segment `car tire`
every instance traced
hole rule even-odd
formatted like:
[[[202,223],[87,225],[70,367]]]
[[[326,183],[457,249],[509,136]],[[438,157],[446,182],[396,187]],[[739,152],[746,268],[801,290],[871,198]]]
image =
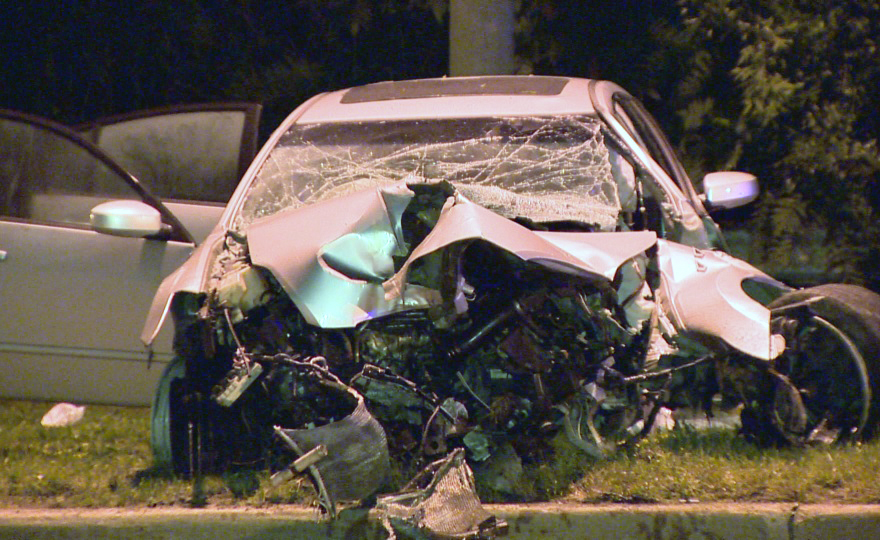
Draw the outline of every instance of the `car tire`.
[[[179,357],[174,357],[170,363],[166,366],[160,378],[151,406],[151,444],[154,460],[154,467],[178,473],[183,467],[185,460],[182,454],[185,444],[178,415],[182,412],[181,407],[181,388],[185,375],[185,361]]]
[[[862,287],[842,284],[828,284],[787,293],[769,305],[774,328],[786,338],[786,351],[774,361],[770,394],[757,412],[767,420],[758,423],[769,424],[783,441],[797,445],[869,438],[876,434],[880,417],[880,296]],[[744,429],[755,425],[756,419],[743,416]]]

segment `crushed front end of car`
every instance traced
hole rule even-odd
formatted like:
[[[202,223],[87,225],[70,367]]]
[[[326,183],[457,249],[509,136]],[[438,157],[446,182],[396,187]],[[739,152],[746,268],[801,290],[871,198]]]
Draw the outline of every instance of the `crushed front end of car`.
[[[627,384],[626,379],[645,372],[652,335],[653,296],[647,283],[646,254],[657,242],[654,232],[557,232],[526,227],[468,200],[448,183],[401,184],[361,191],[262,219],[248,228],[246,236],[228,233],[205,294],[190,298],[191,310],[177,312],[179,362],[184,362],[186,377],[178,381],[170,423],[197,421],[200,449],[185,436],[171,434],[173,465],[188,472],[194,454],[205,470],[231,464],[294,462],[321,446],[323,458],[303,469],[313,475],[329,510],[337,500],[361,500],[381,488],[390,456],[411,468],[434,461],[457,449],[465,451],[479,478],[502,460],[517,469],[552,457],[551,438],[562,432],[591,455],[602,455],[628,435],[642,431],[649,399],[640,384]],[[512,478],[486,477],[491,486],[511,490]],[[325,216],[350,216],[331,224]],[[297,242],[300,232],[313,228]]]

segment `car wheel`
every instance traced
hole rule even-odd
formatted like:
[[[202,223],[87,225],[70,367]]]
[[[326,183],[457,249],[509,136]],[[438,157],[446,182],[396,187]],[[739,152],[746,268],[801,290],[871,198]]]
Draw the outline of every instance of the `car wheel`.
[[[153,398],[151,410],[151,443],[154,459],[154,466],[163,469],[170,471],[180,472],[186,459],[183,454],[185,443],[183,428],[180,416],[183,412],[181,400],[182,392],[182,383],[185,377],[185,363],[182,358],[174,357],[164,370],[159,381],[158,386]]]
[[[774,363],[770,373],[772,389],[759,412],[784,441],[798,445],[870,437],[876,432],[880,395],[880,296],[866,289],[852,285],[830,284],[787,293],[769,305],[774,331],[782,333],[786,339],[786,350]]]

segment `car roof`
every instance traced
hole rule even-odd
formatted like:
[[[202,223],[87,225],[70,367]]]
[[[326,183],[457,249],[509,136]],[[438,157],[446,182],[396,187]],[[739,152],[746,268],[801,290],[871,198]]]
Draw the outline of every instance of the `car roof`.
[[[498,116],[537,116],[571,114],[595,114],[589,91],[590,80],[586,79],[530,75],[526,76],[499,76],[457,77],[383,82],[341,90],[320,95],[303,105],[294,115],[297,123],[311,123]],[[610,85],[619,88],[603,80],[601,85]]]

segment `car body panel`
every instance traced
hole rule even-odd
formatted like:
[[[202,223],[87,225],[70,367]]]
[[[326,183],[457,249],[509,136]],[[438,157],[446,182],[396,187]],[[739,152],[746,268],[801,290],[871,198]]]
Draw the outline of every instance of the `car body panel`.
[[[44,119],[10,111],[0,111],[3,141],[0,150],[0,307],[0,396],[12,398],[140,405],[149,404],[164,364],[171,359],[171,329],[156,335],[150,352],[138,338],[143,319],[160,282],[188,259],[198,242],[207,237],[222,215],[224,204],[190,200],[176,200],[163,205],[116,161],[75,131]],[[89,227],[89,211],[98,204],[117,199],[143,202],[157,209],[171,234],[159,238],[127,238],[98,233]],[[241,155],[246,161],[254,152],[249,143],[242,146]],[[246,121],[247,130],[255,130],[257,125]],[[230,192],[238,179],[231,178]]]
[[[164,206],[168,208],[174,215],[178,217],[183,225],[192,236],[196,244],[200,244],[206,240],[208,236],[217,224],[223,214],[224,206],[216,203],[174,200],[172,201],[163,201]]]
[[[596,235],[589,233],[537,233],[477,205],[462,197],[450,197],[431,233],[413,250],[398,272],[394,272],[393,255],[406,255],[400,230],[400,216],[414,194],[403,184],[387,188],[360,191],[347,196],[276,214],[254,223],[246,230],[252,264],[266,268],[278,279],[308,322],[323,328],[352,327],[363,321],[388,315],[400,310],[426,308],[442,301],[435,291],[405,283],[408,269],[417,260],[452,244],[472,240],[483,240],[506,250],[523,259],[571,274],[611,280],[620,264],[655,244],[656,236],[651,231]],[[278,242],[282,238],[288,237],[295,230],[297,242]],[[327,220],[324,216],[341,216],[335,220]]]
[[[171,273],[161,282],[156,290],[144,323],[140,339],[146,346],[153,347],[155,341],[160,334],[169,313],[174,295],[179,292],[197,293],[203,291],[209,269],[218,249],[222,244],[223,236],[218,234],[212,234],[205,242],[199,245],[185,262]]]
[[[141,404],[148,402],[163,365],[170,357],[170,341],[167,335],[155,344],[157,365],[148,370],[149,358],[134,330],[143,323],[143,306],[147,306],[161,280],[192,253],[192,243],[113,237],[82,228],[0,220],[0,242],[7,255],[0,265],[0,311],[4,319],[0,329],[0,384],[4,397],[34,399]]]
[[[480,117],[488,114],[500,116],[541,116],[596,113],[588,97],[588,84],[586,80],[558,77],[530,76],[530,86],[512,86],[523,78],[515,76],[491,76],[487,77],[461,77],[416,81],[397,81],[378,83],[357,88],[369,88],[376,95],[386,95],[386,99],[363,100],[353,101],[345,98],[358,90],[341,90],[323,94],[296,113],[296,121],[303,124],[359,121],[396,120],[423,118],[457,118]],[[540,92],[546,81],[560,83],[559,91],[551,90]],[[433,92],[420,91],[424,85],[431,85]],[[397,100],[392,96],[406,96]]]
[[[750,278],[773,279],[757,269],[722,252],[705,250],[661,240],[658,243],[658,257],[662,280],[664,311],[681,331],[694,335],[719,339],[735,349],[762,360],[770,360],[778,356],[784,349],[784,340],[770,333],[770,311],[746,294],[742,286],[743,281]],[[778,283],[779,288],[785,288],[784,284]]]

